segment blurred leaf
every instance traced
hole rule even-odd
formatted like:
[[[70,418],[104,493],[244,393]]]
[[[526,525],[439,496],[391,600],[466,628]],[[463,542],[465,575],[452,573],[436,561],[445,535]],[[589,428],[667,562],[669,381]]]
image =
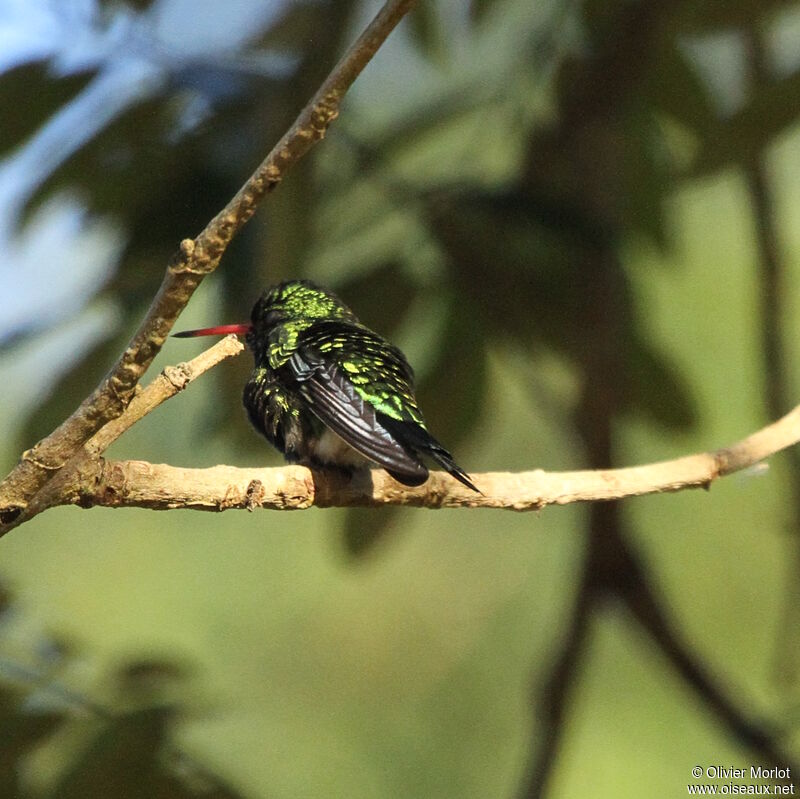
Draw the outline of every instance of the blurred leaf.
[[[707,136],[709,132],[717,127],[718,120],[712,96],[707,86],[698,74],[692,62],[681,48],[677,41],[671,40],[662,53],[657,65],[650,73],[647,90],[656,108],[668,114],[698,136]]]
[[[711,173],[731,166],[744,164],[764,150],[781,134],[797,121],[800,111],[800,70],[785,78],[759,88],[745,107],[728,119],[720,120],[715,130],[709,133],[696,159],[692,174],[696,176]]]
[[[79,187],[87,199],[92,210],[101,213],[111,213],[123,220],[136,219],[147,215],[152,225],[163,226],[165,219],[157,215],[157,211],[169,210],[166,220],[171,222],[174,216],[194,209],[197,201],[206,202],[209,191],[201,184],[205,170],[196,171],[195,159],[200,160],[202,154],[195,149],[202,141],[197,135],[170,142],[169,133],[175,124],[174,110],[160,98],[153,98],[128,109],[77,152],[48,179],[37,199],[64,188]],[[195,201],[190,205],[174,201],[179,192]],[[167,205],[161,198],[172,197],[172,205]],[[182,157],[176,157],[179,143]],[[196,228],[201,216],[189,230]]]
[[[511,202],[519,214],[527,212],[531,221],[551,227],[553,236],[560,230],[566,242],[573,239],[592,249],[612,243],[615,238],[630,232],[642,233],[662,248],[667,242],[664,202],[674,189],[677,168],[665,143],[662,127],[652,112],[637,105],[630,108],[624,116],[601,120],[580,127],[566,139],[556,131],[547,133],[532,140],[522,188],[511,191],[505,203]]]
[[[185,680],[188,675],[188,669],[172,660],[162,660],[150,658],[129,662],[119,669],[117,676],[121,692],[137,698],[154,695],[177,682]]]
[[[124,4],[138,11],[145,11],[153,5],[156,0],[124,0]],[[119,6],[119,0],[100,0],[101,6],[114,8]]]
[[[369,555],[375,554],[379,544],[383,543],[393,533],[400,535],[402,531],[397,522],[404,514],[404,509],[396,506],[388,506],[384,508],[348,508],[344,514],[341,535],[345,555],[353,561],[362,561]]]
[[[477,22],[480,22],[494,5],[496,5],[496,0],[470,0],[470,15],[473,20]]]
[[[486,333],[471,302],[463,296],[454,295],[449,307],[442,334],[432,365],[417,385],[417,396],[429,430],[454,456],[456,461],[462,465],[454,448],[470,436],[482,412],[487,390],[486,345]]]
[[[5,114],[0,130],[0,156],[5,156],[9,150],[18,146],[48,120],[54,109],[66,103],[83,89],[91,78],[89,73],[78,74],[55,78],[46,65],[38,61],[21,65],[3,74],[0,83],[0,108],[14,109],[14,112]]]
[[[629,375],[626,385],[626,408],[669,430],[684,431],[695,426],[698,421],[697,407],[689,385],[675,363],[665,354],[654,349],[643,342],[635,341],[630,349],[626,361],[626,369]]]
[[[104,724],[101,731],[61,778],[51,795],[53,799],[105,799],[115,797],[156,799],[189,795],[176,790],[175,778],[165,775],[160,761],[162,750],[167,741],[169,726],[175,715],[174,707],[146,708],[121,715]]]
[[[338,294],[356,313],[361,322],[385,337],[390,337],[405,317],[418,291],[398,263],[377,263],[373,269],[356,275],[347,279],[336,289]]]
[[[447,51],[445,38],[436,2],[424,2],[415,6],[408,18],[414,33],[413,41],[425,57],[434,63],[441,64],[446,60]]]
[[[572,209],[512,191],[501,195],[470,195],[432,204],[430,217],[432,231],[448,256],[458,303],[464,302],[475,315],[474,325],[482,329],[489,338],[510,336],[528,347],[546,342],[558,349],[570,351],[581,345],[581,332],[574,327],[574,311],[578,306],[578,280],[570,274],[576,263],[583,263],[581,239],[594,239],[596,232],[587,228],[581,214]]]
[[[481,397],[481,387],[475,384],[479,370],[470,375],[473,363],[480,369],[482,345],[493,336],[510,335],[528,349],[537,342],[570,356],[577,363],[581,363],[588,338],[594,335],[582,310],[597,299],[585,296],[581,270],[589,268],[606,246],[580,215],[522,194],[509,194],[455,199],[452,206],[441,206],[434,215],[434,229],[450,255],[458,292],[467,293],[469,300],[459,299],[461,330],[451,330],[443,342],[458,342],[464,350],[441,359],[436,375],[444,382],[459,387],[459,397]],[[634,299],[623,283],[613,300],[619,305],[615,313],[622,341],[635,342],[627,348],[626,370],[631,374],[627,397],[630,409],[641,412],[664,427],[684,429],[695,422],[696,412],[690,392],[678,370],[663,356],[639,341],[631,322]],[[459,441],[459,430],[472,422],[452,417],[455,427],[441,434],[442,441]],[[430,395],[424,394],[423,409],[436,408],[437,399],[449,398],[441,384]],[[465,373],[447,374],[446,365],[471,364]]]
[[[651,114],[637,114],[626,125],[623,150],[619,153],[620,163],[625,165],[619,171],[621,175],[620,185],[615,188],[619,201],[616,211],[618,215],[617,223],[622,233],[636,232],[643,235],[662,250],[666,249],[669,243],[665,204],[675,185],[674,178],[677,171],[673,166],[669,153],[662,139],[661,128]]]
[[[8,610],[11,605],[12,599],[11,593],[4,581],[0,579],[0,617]]]
[[[674,33],[690,33],[695,34],[712,33],[733,28],[745,27],[760,19],[767,19],[783,9],[790,9],[797,6],[795,0],[725,0],[725,2],[713,3],[684,2],[675,4],[679,12],[676,16]]]
[[[0,739],[3,743],[0,747],[0,796],[16,799],[20,799],[24,796],[20,782],[22,771],[20,764],[44,739],[52,735],[66,720],[65,713],[54,711],[27,711],[22,708],[20,693],[0,685]]]
[[[67,714],[60,710],[33,706],[27,702],[27,691],[18,685],[27,673],[25,668],[17,668],[17,664],[4,661],[0,670],[0,756],[0,796],[16,799],[27,797],[22,788],[21,779],[23,772],[21,764],[43,741],[55,733],[67,720]],[[2,618],[11,606],[13,598],[4,584],[0,581],[0,619],[4,624],[0,632],[7,632],[8,617]],[[49,657],[49,652],[38,651],[31,654],[41,657],[43,653],[48,661],[61,659]]]
[[[53,799],[107,799],[114,796],[123,799],[190,799],[195,796],[210,799],[238,799],[240,794],[184,757],[175,753],[171,746],[172,728],[180,715],[178,708],[168,705],[153,705],[117,715],[104,722],[87,747],[60,778],[49,797]]]
[[[618,31],[621,24],[639,12],[633,9],[630,0],[583,0],[580,4],[582,20],[585,32],[590,40],[592,48],[600,49],[610,41]],[[643,5],[648,1],[644,0]]]
[[[29,758],[44,741],[62,730],[59,747],[68,739],[77,740],[89,733],[92,741],[78,752],[69,744],[64,751],[69,759],[48,797],[84,799],[116,797],[123,799],[180,799],[194,797],[210,799],[238,799],[239,794],[214,775],[175,750],[172,740],[174,723],[183,715],[182,704],[164,702],[165,688],[176,687],[186,676],[187,668],[170,660],[142,659],[124,665],[116,675],[120,691],[117,708],[105,709],[53,681],[51,663],[45,662],[39,667],[5,662],[0,688],[0,796],[16,799],[33,799],[21,782]],[[67,650],[61,646],[56,661],[60,664]]]

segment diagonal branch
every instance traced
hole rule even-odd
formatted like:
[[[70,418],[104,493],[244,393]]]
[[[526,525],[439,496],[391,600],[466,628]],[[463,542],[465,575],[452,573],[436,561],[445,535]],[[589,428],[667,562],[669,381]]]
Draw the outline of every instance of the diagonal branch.
[[[620,592],[630,611],[658,646],[676,671],[697,693],[700,698],[738,743],[748,747],[770,766],[787,767],[792,774],[798,774],[798,766],[783,743],[787,738],[787,731],[772,723],[753,718],[730,697],[720,684],[718,679],[688,645],[668,618],[640,570],[635,569],[630,582]]]
[[[53,479],[36,494],[15,521],[13,526],[18,526],[52,506],[58,504],[64,491],[64,486],[70,484],[77,472],[85,471],[87,464],[95,462],[104,451],[125,432],[162,403],[182,391],[193,381],[224,360],[243,352],[244,346],[235,336],[228,336],[188,362],[166,367],[150,384],[136,394],[123,413],[102,428],[78,450]],[[0,529],[0,537],[6,532]]]
[[[586,562],[579,590],[568,629],[551,668],[535,698],[534,711],[537,722],[537,731],[541,739],[530,770],[520,795],[528,799],[536,799],[546,795],[546,790],[563,737],[569,702],[573,694],[582,667],[598,592],[598,585],[591,571],[593,564],[591,557]]]
[[[288,170],[308,152],[315,143],[323,138],[328,127],[338,115],[340,104],[346,92],[394,28],[414,4],[414,0],[388,0],[377,15],[336,66],[291,127],[229,203],[194,240],[185,239],[168,267],[161,286],[144,319],[120,358],[100,384],[72,415],[51,434],[23,454],[18,464],[0,484],[0,533],[7,531],[36,494],[70,459],[87,440],[109,421],[119,416],[133,398],[137,384],[160,349],[178,316],[204,277],[216,268],[223,253],[234,236],[252,216],[263,197],[281,181]]]

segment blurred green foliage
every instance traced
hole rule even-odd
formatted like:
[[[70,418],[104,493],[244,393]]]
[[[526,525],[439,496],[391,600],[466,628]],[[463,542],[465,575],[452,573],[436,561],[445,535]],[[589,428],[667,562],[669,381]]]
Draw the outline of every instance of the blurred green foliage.
[[[172,731],[185,711],[176,687],[186,678],[181,669],[168,661],[148,660],[127,663],[113,674],[113,704],[107,709],[86,697],[65,690],[58,680],[78,656],[62,643],[44,634],[29,642],[38,657],[31,665],[0,658],[0,728],[3,732],[3,744],[0,753],[0,790],[3,796],[21,799],[118,796],[175,799],[201,796],[210,799],[236,799],[239,795],[176,750],[171,742]],[[0,607],[0,620],[6,632],[5,641],[13,640],[14,608],[7,592]]]
[[[346,796],[350,797],[673,796],[684,791],[693,765],[747,766],[765,757],[711,711],[710,688],[688,681],[675,662],[688,651],[743,717],[782,731],[773,743],[797,759],[799,519],[785,455],[762,477],[729,478],[710,492],[638,499],[610,512],[572,507],[534,515],[352,511],[210,516],[171,513],[51,511],[3,540],[1,570],[15,581],[22,614],[80,641],[45,680],[95,696],[109,672],[117,676],[102,717],[82,718],[73,705],[33,712],[22,698],[41,690],[39,678],[0,684],[3,796]],[[410,357],[431,428],[470,472],[614,466],[711,449],[765,424],[764,313],[780,315],[786,385],[796,391],[800,244],[791,221],[800,210],[800,8],[797,3],[757,0],[726,2],[456,0],[420,4],[361,77],[327,138],[270,197],[186,312],[186,327],[244,319],[265,284],[305,276],[333,286],[367,324],[394,339]],[[65,417],[103,374],[142,316],[172,250],[220,209],[305,103],[375,4],[294,2],[237,55],[275,48],[296,58],[291,71],[267,75],[237,68],[229,52],[175,67],[159,90],[128,108],[53,172],[28,202],[22,227],[50,195],[68,189],[124,230],[126,246],[100,294],[119,312],[117,329],[101,335],[42,391],[26,388],[25,370],[46,371],[57,359],[34,352],[39,339],[70,349],[64,319],[42,320],[7,343],[0,364],[12,373],[0,410],[18,409],[0,452],[6,464]],[[239,397],[249,364],[246,357],[220,368],[132,430],[110,453],[188,465],[278,463],[245,423]],[[0,76],[0,104],[21,109],[0,128],[0,152],[10,153],[91,80],[92,70],[62,75],[35,61]],[[755,162],[766,171],[777,210],[783,308],[764,308],[754,201],[746,179]],[[644,580],[671,626],[672,643],[661,643],[636,612],[636,579]],[[198,693],[215,710],[194,715],[181,662],[194,664]],[[754,80],[749,45],[755,36],[767,51],[768,81]],[[184,125],[186,108],[198,93],[211,108],[195,125]],[[169,343],[155,366],[189,358],[188,344]],[[35,648],[0,629],[0,652]],[[586,589],[592,596],[585,626],[576,619]],[[574,635],[577,644],[570,669],[560,655]],[[131,13],[149,14],[159,3],[129,3]],[[50,780],[30,778],[41,764]],[[86,660],[87,672],[63,665]]]

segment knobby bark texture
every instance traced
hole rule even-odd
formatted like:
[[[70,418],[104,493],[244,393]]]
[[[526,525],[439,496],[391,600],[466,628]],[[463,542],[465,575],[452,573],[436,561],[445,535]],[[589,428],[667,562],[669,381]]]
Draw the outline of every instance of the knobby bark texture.
[[[315,143],[323,138],[329,125],[336,119],[342,99],[351,85],[405,14],[414,6],[414,0],[388,0],[362,34],[336,66],[291,127],[232,199],[195,239],[184,239],[168,267],[161,286],[144,319],[121,356],[100,384],[56,430],[23,454],[18,464],[0,484],[0,534],[14,525],[37,492],[63,468],[85,442],[108,422],[120,416],[134,397],[138,383],[159,351],[179,315],[204,277],[215,269],[232,238],[252,216],[262,198],[279,184],[289,169],[306,154]]]
[[[759,465],[770,456],[800,441],[800,405],[771,425],[726,448],[642,466],[562,472],[479,473],[471,475],[481,494],[471,491],[444,472],[434,472],[423,486],[412,488],[401,485],[382,470],[363,470],[348,474],[334,470],[313,471],[300,465],[247,470],[223,465],[201,470],[137,461],[112,461],[101,458],[104,451],[130,427],[219,363],[244,351],[244,345],[234,336],[228,336],[190,361],[167,367],[149,385],[139,390],[122,414],[104,426],[77,449],[50,482],[35,495],[14,523],[0,530],[1,535],[51,507],[64,505],[149,508],[160,510],[181,508],[214,511],[263,508],[281,510],[315,507],[371,507],[397,505],[432,508],[491,508],[521,511],[538,510],[552,504],[607,500],[709,486],[713,481],[728,474]],[[591,464],[600,466],[601,458]]]
[[[538,510],[548,505],[614,499],[709,486],[717,478],[761,463],[766,457],[800,441],[800,405],[783,418],[726,449],[635,467],[564,472],[479,473],[471,476],[482,493],[477,495],[443,472],[434,472],[423,486],[411,488],[398,483],[382,470],[364,470],[349,474],[331,470],[313,471],[302,466],[247,469],[223,465],[200,470],[138,461],[110,461],[96,456],[97,444],[53,482],[37,511],[57,505],[140,507],[161,510],[183,508],[214,511],[263,508],[278,510],[330,507],[404,505],[431,508],[495,508],[522,511]],[[146,397],[132,407],[138,415],[142,404],[153,406],[153,397]],[[130,420],[124,417],[120,426],[125,428]]]

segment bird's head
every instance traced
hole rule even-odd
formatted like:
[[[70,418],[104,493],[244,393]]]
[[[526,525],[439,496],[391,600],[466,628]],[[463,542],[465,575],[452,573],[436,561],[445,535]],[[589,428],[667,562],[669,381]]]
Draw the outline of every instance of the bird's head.
[[[352,311],[334,293],[311,282],[294,280],[281,283],[265,291],[252,309],[251,320],[253,327],[267,333],[277,325],[292,324],[300,324],[324,320],[358,321]]]
[[[252,308],[250,323],[223,325],[174,333],[175,338],[231,334],[244,335],[249,348],[256,353],[262,350],[271,333],[280,326],[302,329],[318,321],[331,320],[358,322],[354,313],[333,293],[309,281],[284,281],[266,290]]]

